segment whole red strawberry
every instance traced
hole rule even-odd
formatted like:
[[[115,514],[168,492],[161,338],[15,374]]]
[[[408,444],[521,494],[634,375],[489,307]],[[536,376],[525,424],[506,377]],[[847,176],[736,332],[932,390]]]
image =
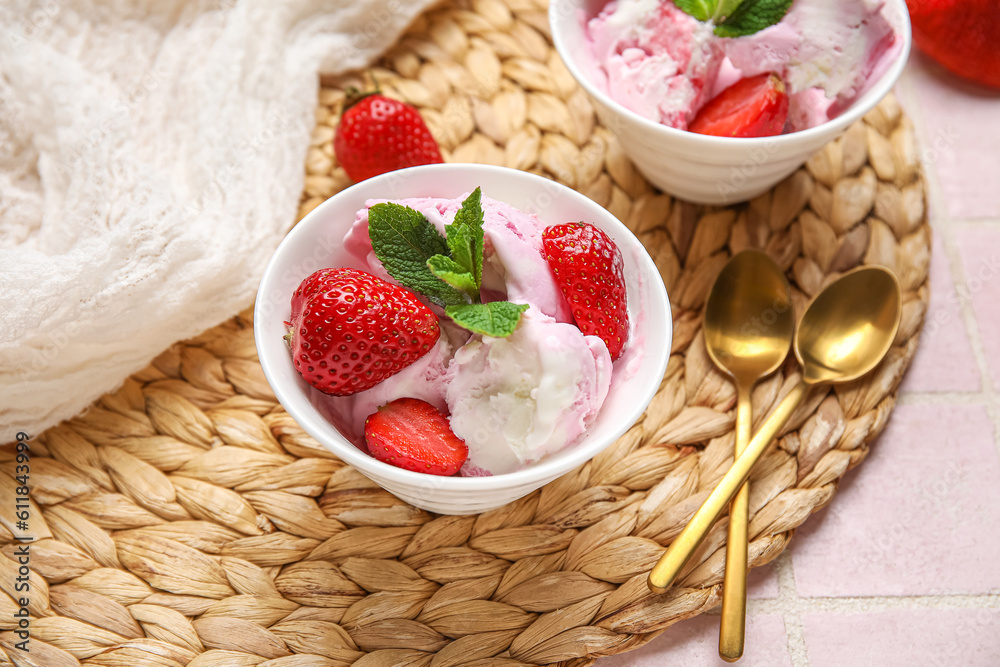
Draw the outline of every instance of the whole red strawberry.
[[[298,318],[308,300],[328,284],[335,284],[342,276],[340,269],[326,268],[315,272],[302,281],[294,293],[291,300],[291,314],[290,318],[293,322]],[[289,321],[285,324],[290,326]]]
[[[742,79],[727,88],[706,103],[688,127],[688,131],[709,135],[731,137],[757,137],[781,135],[789,112],[789,98],[783,81],[776,74],[764,73],[755,76]]]
[[[995,0],[907,0],[910,14],[914,40],[919,48],[955,74],[1000,89],[1000,7]]]
[[[404,469],[430,474],[447,476],[456,474],[468,457],[468,448],[464,441],[454,434],[446,417],[430,403],[414,398],[400,398],[381,407],[365,420],[365,438],[369,451],[376,459]]]
[[[288,338],[295,367],[310,384],[324,393],[341,396],[353,394],[368,389],[405,368],[428,352],[440,335],[437,316],[411,292],[363,271],[347,268],[320,270],[306,278],[293,295]]]
[[[352,180],[356,182],[387,172],[413,166],[443,162],[439,147],[417,110],[411,106],[378,93],[358,94],[349,94],[340,122],[335,130],[334,149],[338,160]]]
[[[616,245],[603,231],[587,223],[575,222],[548,227],[543,233],[543,242],[546,259],[558,284],[569,303],[577,325],[584,334],[599,336],[606,344],[613,360],[619,358],[628,340],[629,325],[622,255]]]

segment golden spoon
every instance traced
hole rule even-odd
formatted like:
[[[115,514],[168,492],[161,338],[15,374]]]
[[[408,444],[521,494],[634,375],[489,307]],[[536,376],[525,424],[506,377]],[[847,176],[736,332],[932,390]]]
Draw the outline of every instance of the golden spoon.
[[[707,351],[715,364],[734,379],[737,389],[736,435],[734,453],[738,458],[750,440],[752,423],[751,392],[757,380],[774,372],[786,358],[793,339],[794,319],[788,282],[780,268],[767,254],[756,250],[746,250],[734,256],[717,277],[707,301],[704,320],[704,333]],[[749,485],[746,481],[731,501],[719,645],[719,654],[725,661],[734,662],[742,656],[744,648],[747,572],[747,538]]]
[[[795,354],[803,368],[802,379],[764,422],[745,450],[653,568],[648,579],[649,588],[656,593],[662,593],[671,585],[679,572],[748,477],[753,467],[803,398],[811,385],[854,380],[875,368],[889,349],[898,329],[901,312],[901,293],[898,281],[890,271],[875,266],[859,268],[846,274],[823,290],[810,305],[801,319],[794,341]]]

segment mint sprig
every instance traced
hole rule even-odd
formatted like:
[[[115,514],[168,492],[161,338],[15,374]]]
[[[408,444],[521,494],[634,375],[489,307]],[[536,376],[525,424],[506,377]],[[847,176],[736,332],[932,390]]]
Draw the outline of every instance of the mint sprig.
[[[388,202],[374,205],[369,210],[369,234],[374,252],[390,276],[403,285],[426,296],[430,301],[440,306],[455,305],[470,302],[470,298],[461,291],[438,279],[426,264],[431,257],[448,252],[445,240],[423,214],[408,207]]]
[[[714,34],[721,37],[738,37],[753,34],[782,20],[792,4],[793,0],[673,0],[675,5],[683,12],[703,22],[711,20],[714,24]]]
[[[495,337],[507,337],[515,330],[521,315],[529,306],[507,302],[481,303],[480,294],[482,278],[484,237],[480,187],[475,189],[464,201],[451,224],[445,226],[446,237],[442,236],[423,214],[411,208],[392,203],[376,204],[369,209],[369,234],[374,252],[390,275],[400,284],[424,295],[432,302],[445,308],[445,313],[461,326],[474,332]]]
[[[712,20],[718,25],[719,24],[729,17],[733,15],[737,7],[742,4],[743,0],[719,0],[711,16]]]
[[[465,200],[456,215],[453,224],[446,226],[447,243],[454,259],[471,273],[477,286],[481,284],[484,240],[483,223],[484,215],[481,206],[481,189],[477,187]]]
[[[446,308],[446,314],[459,325],[473,332],[496,337],[501,337],[496,332],[508,331],[512,333],[516,327],[522,313],[528,309],[529,305],[502,301],[496,302],[450,306]]]
[[[683,12],[703,22],[707,21],[713,17],[718,0],[674,0],[674,4]]]
[[[716,25],[714,32],[718,37],[738,37],[753,34],[781,21],[791,6],[793,0],[743,0],[722,22]]]
[[[438,254],[429,258],[426,263],[432,274],[439,279],[468,295],[470,299],[474,300],[478,299],[479,287],[476,283],[473,276],[467,269],[450,257]]]

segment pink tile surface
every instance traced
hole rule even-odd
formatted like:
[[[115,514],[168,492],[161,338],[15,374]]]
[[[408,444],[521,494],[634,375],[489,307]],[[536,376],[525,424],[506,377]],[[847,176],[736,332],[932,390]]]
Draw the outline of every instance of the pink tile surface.
[[[902,391],[933,392],[958,391],[970,392],[981,390],[981,378],[961,313],[959,296],[952,279],[943,241],[937,233],[933,241],[930,274],[930,303],[920,341],[920,345],[902,386]]]
[[[809,667],[911,667],[915,666],[938,667],[995,667],[1000,664],[1000,609],[893,609],[888,611],[848,614],[827,613],[806,615],[803,620]]]
[[[970,297],[978,328],[994,385],[1000,387],[1000,226],[956,229],[954,233],[962,260],[966,283],[964,287]]]
[[[995,445],[993,424],[983,406],[905,405],[897,407],[885,432],[875,444],[865,464],[845,478],[833,503],[801,528],[791,546],[797,591],[801,597],[901,595],[920,595],[948,593],[987,593],[1000,591],[1000,568],[997,555],[1000,549],[1000,456]]]
[[[662,667],[667,664],[706,667],[722,666],[727,664],[718,657],[718,636],[719,616],[702,615],[673,625],[658,637],[641,648],[627,653],[597,660],[596,667]],[[746,651],[739,664],[748,667],[791,667],[792,663],[788,654],[784,622],[780,615],[761,615],[748,618],[746,633]]]
[[[779,586],[776,572],[773,563],[768,564],[751,570],[748,576],[747,587],[747,593],[748,599],[773,599],[778,597],[779,593]]]
[[[1000,214],[1000,188],[994,187],[995,176],[1000,173],[1000,134],[997,130],[997,120],[1000,116],[1000,94],[961,81],[919,53],[915,53],[909,62],[907,75],[914,86],[926,129],[925,142],[921,149],[924,163],[939,179],[947,204],[948,213],[953,218],[997,218]],[[993,181],[984,178],[988,173],[993,175]]]

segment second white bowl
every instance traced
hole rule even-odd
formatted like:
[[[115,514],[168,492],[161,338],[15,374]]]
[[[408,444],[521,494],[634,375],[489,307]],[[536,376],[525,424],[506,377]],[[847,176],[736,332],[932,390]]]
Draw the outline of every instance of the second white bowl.
[[[909,17],[904,0],[888,0],[885,12],[902,43],[896,58],[877,81],[843,114],[818,126],[802,131],[773,137],[753,138],[733,138],[708,136],[668,127],[639,115],[616,102],[589,77],[589,67],[581,66],[590,53],[585,32],[585,19],[597,14],[608,0],[552,0],[548,9],[554,45],[573,76],[589,95],[601,120],[618,138],[625,152],[650,182],[666,192],[696,203],[723,205],[748,200],[766,191],[788,176],[825,145],[836,138],[877,104],[893,87],[905,66],[911,43]]]

